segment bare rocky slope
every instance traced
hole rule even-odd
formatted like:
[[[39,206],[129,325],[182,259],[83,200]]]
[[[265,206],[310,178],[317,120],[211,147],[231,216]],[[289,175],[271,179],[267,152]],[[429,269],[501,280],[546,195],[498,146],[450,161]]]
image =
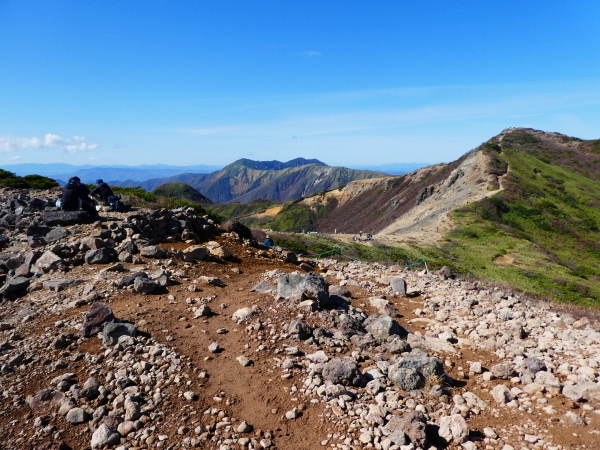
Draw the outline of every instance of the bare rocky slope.
[[[443,449],[595,449],[600,421],[600,331],[596,321],[478,283],[454,278],[446,269],[437,274],[353,261],[298,261],[291,252],[257,246],[244,228],[230,222],[221,229],[190,211],[153,211],[106,215],[96,224],[48,225],[42,221],[44,192],[2,192],[2,302],[0,306],[0,448],[7,449],[183,449],[187,448],[228,449]]]
[[[354,234],[362,231],[377,235],[377,240],[383,243],[393,244],[403,241],[434,245],[453,227],[452,212],[460,208],[493,196],[506,189],[515,190],[520,195],[526,196],[519,180],[511,179],[509,185],[504,181],[510,177],[510,168],[498,158],[498,153],[507,148],[530,155],[546,163],[563,168],[592,179],[600,179],[600,140],[585,141],[581,139],[560,134],[524,128],[512,128],[506,130],[452,163],[431,166],[400,176],[392,176],[352,181],[341,188],[318,194],[303,199],[298,203],[305,205],[313,211],[314,219],[313,227],[325,233]]]
[[[378,235],[378,240],[393,243],[399,239],[421,243],[433,244],[439,239],[452,227],[451,212],[460,207],[498,192],[503,173],[498,173],[491,168],[489,151],[472,151],[453,163],[430,166],[404,175],[351,181],[343,187],[302,199],[302,203],[315,210],[321,206],[330,205],[329,213],[318,219],[316,226],[322,233],[355,234],[362,230]]]

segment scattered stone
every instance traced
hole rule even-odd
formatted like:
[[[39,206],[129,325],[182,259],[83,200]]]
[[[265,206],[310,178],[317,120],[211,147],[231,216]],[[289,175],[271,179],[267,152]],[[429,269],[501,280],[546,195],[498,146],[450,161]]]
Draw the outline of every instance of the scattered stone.
[[[118,323],[112,322],[106,324],[103,329],[102,334],[103,343],[106,345],[115,345],[118,341],[121,336],[132,336],[132,337],[136,335],[137,328],[134,324],[126,323]]]
[[[187,391],[183,394],[185,399],[189,401],[194,401],[198,399],[198,395],[194,392],[192,391]]]
[[[236,359],[242,367],[246,367],[252,364],[252,361],[247,357],[243,355],[239,356]]]
[[[218,353],[222,351],[223,350],[219,345],[218,343],[214,342],[208,346],[208,350],[212,353]]]
[[[147,247],[142,247],[140,250],[140,255],[143,257],[158,259],[162,259],[166,257],[167,255],[167,250],[161,247],[155,246],[145,246]]]
[[[78,407],[70,409],[66,415],[66,420],[71,424],[75,425],[87,422],[91,419],[91,415],[86,412],[83,408]]]

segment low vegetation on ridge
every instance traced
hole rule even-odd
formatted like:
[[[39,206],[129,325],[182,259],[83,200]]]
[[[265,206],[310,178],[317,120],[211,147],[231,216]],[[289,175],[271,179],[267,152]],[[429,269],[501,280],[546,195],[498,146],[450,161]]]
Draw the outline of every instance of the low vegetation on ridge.
[[[455,228],[448,235],[442,247],[462,269],[489,280],[507,283],[529,292],[549,296],[557,300],[597,305],[600,301],[600,188],[592,170],[582,172],[573,169],[569,161],[554,158],[547,152],[541,158],[530,145],[540,142],[534,135],[524,134],[511,141],[501,143],[489,142],[486,146],[495,152],[498,160],[510,168],[504,188],[499,194],[454,211]]]
[[[54,179],[39,175],[28,175],[21,177],[12,172],[6,170],[0,169],[0,187],[19,188],[25,188],[48,189],[59,186],[59,185]]]

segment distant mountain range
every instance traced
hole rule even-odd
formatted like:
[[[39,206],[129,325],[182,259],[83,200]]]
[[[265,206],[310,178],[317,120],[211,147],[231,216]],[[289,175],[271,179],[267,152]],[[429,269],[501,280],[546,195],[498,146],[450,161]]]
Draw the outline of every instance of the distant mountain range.
[[[207,174],[194,174],[188,173],[165,178],[151,179],[141,183],[133,181],[114,183],[124,187],[133,187],[140,186],[146,190],[150,191],[161,185],[173,183],[184,183],[194,188],[215,203],[240,202],[249,202],[256,199],[263,199],[279,201],[287,201],[314,194],[321,191],[338,188],[354,180],[387,176],[384,172],[350,169],[342,167],[331,167],[315,159],[296,158],[287,162],[271,161],[255,161],[247,159],[240,159],[218,171]]]
[[[35,174],[46,176],[63,182],[73,176],[78,176],[86,183],[93,183],[97,179],[102,179],[107,182],[116,184],[116,181],[125,180],[129,180],[141,182],[153,178],[167,177],[188,172],[197,173],[209,173],[223,168],[223,166],[209,165],[175,166],[161,164],[149,165],[127,166],[122,165],[110,166],[84,165],[73,165],[60,163],[48,164],[25,163],[6,166],[2,167],[20,176]]]
[[[211,173],[223,169],[224,165],[204,165],[176,166],[161,164],[132,166],[118,165],[73,165],[62,163],[44,164],[28,163],[1,166],[6,170],[10,171],[19,176],[37,174],[52,178],[63,184],[72,176],[79,176],[85,183],[92,183],[97,179],[102,179],[110,184],[119,185],[124,182],[129,186],[133,182],[144,182],[152,179],[170,177],[178,175]],[[347,166],[351,169],[383,172],[390,175],[405,174],[429,164],[422,163],[402,163],[377,166],[373,165],[368,166],[364,165]],[[306,164],[317,162],[317,160],[305,160],[298,158],[287,163],[282,163],[278,161],[254,161],[247,159],[241,159],[247,167],[258,170],[280,170],[286,164],[301,160]]]

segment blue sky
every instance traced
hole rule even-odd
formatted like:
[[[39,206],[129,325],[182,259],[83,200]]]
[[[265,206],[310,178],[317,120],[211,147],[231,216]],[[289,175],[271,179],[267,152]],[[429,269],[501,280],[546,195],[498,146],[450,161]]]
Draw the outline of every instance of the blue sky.
[[[54,1],[0,0],[0,165],[30,162],[84,164],[228,164],[239,158],[286,161],[297,157],[316,158],[331,165],[449,162],[510,126],[524,126],[590,139],[600,139],[600,1],[402,1],[130,1]]]

